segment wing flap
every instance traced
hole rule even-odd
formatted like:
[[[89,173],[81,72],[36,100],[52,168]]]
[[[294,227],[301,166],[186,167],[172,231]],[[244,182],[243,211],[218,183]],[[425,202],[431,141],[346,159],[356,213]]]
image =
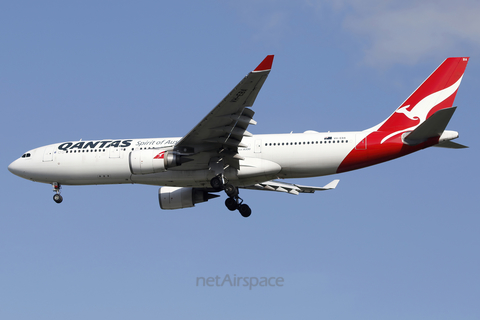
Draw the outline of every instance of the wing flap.
[[[276,181],[268,181],[245,187],[247,189],[251,189],[271,191],[282,192],[297,195],[301,193],[313,193],[316,191],[323,191],[328,190],[335,189],[339,182],[338,178],[337,180],[332,181],[328,184],[323,187],[307,186]]]

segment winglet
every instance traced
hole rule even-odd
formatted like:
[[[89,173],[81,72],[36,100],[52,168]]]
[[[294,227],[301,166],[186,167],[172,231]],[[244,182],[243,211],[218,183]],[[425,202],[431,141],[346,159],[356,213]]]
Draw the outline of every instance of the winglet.
[[[323,190],[326,190],[335,189],[339,182],[339,180],[337,179],[335,180],[334,180],[325,186],[324,185]]]
[[[274,56],[275,55],[268,55],[256,68],[253,72],[259,72],[271,70],[273,62]]]

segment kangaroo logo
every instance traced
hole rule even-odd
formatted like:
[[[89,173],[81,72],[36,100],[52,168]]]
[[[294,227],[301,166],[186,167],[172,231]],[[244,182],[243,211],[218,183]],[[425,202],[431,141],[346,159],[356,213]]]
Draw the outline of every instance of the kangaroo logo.
[[[410,105],[406,105],[408,106],[401,107],[394,113],[402,113],[410,119],[413,120],[421,120],[416,115],[412,114],[412,111],[410,111],[406,110],[410,107]]]
[[[164,159],[165,155],[165,151],[163,151],[161,152],[154,157],[153,159]]]
[[[463,74],[454,84],[448,87],[437,92],[431,94],[427,96],[420,101],[409,111],[410,104],[399,108],[394,112],[397,114],[401,114],[405,115],[408,119],[413,120],[418,120],[417,124],[411,127],[400,130],[392,133],[383,138],[381,142],[383,144],[387,140],[392,137],[400,133],[413,130],[419,125],[426,120],[429,112],[436,106],[444,101],[457,91],[463,77]]]

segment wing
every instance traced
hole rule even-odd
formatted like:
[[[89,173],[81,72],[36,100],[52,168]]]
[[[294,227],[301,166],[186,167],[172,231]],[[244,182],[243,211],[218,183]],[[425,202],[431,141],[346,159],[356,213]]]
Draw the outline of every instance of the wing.
[[[335,189],[340,180],[334,180],[323,187],[301,186],[303,185],[292,184],[276,181],[269,181],[256,184],[251,186],[245,187],[247,189],[251,189],[272,191],[283,192],[292,194],[297,195],[300,193],[313,193],[316,191],[323,191],[328,190]]]
[[[247,130],[248,125],[257,123],[252,119],[255,112],[248,108],[252,106],[271,69],[274,56],[269,54],[256,68],[240,81],[238,85],[185,136],[175,145],[174,150],[183,155],[188,156],[190,162],[182,164],[181,170],[191,170],[204,169],[209,167],[209,163],[212,158],[218,157],[222,158],[224,165],[239,168],[239,160],[242,159],[238,154],[238,147],[245,147],[241,142],[244,136],[252,136]]]

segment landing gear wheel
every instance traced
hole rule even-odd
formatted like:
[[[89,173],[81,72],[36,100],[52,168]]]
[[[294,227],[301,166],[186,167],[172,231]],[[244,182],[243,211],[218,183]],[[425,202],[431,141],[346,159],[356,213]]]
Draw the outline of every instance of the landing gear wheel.
[[[56,194],[53,196],[53,200],[57,203],[61,203],[63,201],[63,197],[60,195],[60,191],[61,187],[60,183],[54,182],[52,184],[53,190]]]
[[[233,198],[227,198],[225,202],[226,207],[231,211],[233,211],[237,209],[238,208],[237,201]]]
[[[63,197],[59,194],[55,194],[53,197],[53,200],[57,203],[61,203],[63,201]]]
[[[215,176],[217,177],[212,178],[210,182],[211,185],[214,190],[219,191],[223,189],[223,184],[222,180],[219,176]]]
[[[245,217],[245,218],[250,216],[252,211],[251,210],[249,206],[245,204],[241,204],[238,208],[239,211],[242,216]]]
[[[226,184],[224,187],[225,193],[230,197],[236,197],[238,195],[238,191],[236,187],[231,184]]]

